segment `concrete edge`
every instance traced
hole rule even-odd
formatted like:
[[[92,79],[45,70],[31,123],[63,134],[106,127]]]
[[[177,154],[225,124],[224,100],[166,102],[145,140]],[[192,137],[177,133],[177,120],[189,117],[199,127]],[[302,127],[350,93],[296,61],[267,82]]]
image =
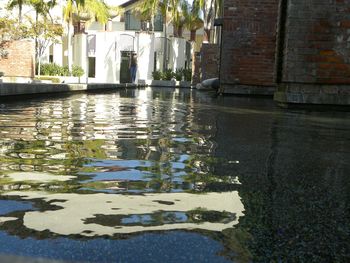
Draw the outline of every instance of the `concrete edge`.
[[[64,84],[42,83],[6,83],[2,82],[4,83],[0,83],[0,98],[10,96],[27,95],[36,94],[57,93],[61,93],[82,91],[103,90],[109,89],[110,90],[115,89],[144,87],[144,85],[132,84],[123,84],[101,83],[77,84]]]

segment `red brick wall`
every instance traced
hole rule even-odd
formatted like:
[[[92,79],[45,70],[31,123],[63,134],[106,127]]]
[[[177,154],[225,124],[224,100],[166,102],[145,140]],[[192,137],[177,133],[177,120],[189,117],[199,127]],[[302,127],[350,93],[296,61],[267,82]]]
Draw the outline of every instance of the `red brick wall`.
[[[315,1],[298,1],[296,5],[288,5],[286,24],[285,46],[283,60],[283,82],[291,82],[317,84],[350,84],[350,2],[347,0],[336,0],[332,1],[326,0],[319,0]]]
[[[222,53],[221,57],[222,61],[221,66],[221,84],[232,84],[268,86],[274,86],[275,68],[276,40],[276,34],[278,15],[278,0],[224,0],[224,16]]]
[[[34,77],[35,67],[34,69],[35,46],[34,41],[28,40],[22,40],[20,41],[15,41],[10,43],[8,48],[6,49],[9,53],[8,52],[8,57],[4,59],[0,59],[0,71],[3,72],[6,77],[30,77],[30,78]]]

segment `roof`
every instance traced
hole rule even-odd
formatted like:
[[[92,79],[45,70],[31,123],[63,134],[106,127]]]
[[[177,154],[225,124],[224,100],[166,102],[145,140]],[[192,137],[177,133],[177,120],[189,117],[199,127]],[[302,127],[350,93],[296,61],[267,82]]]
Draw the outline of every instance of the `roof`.
[[[134,4],[140,1],[141,0],[130,0],[120,5],[120,7],[123,7],[124,8]]]

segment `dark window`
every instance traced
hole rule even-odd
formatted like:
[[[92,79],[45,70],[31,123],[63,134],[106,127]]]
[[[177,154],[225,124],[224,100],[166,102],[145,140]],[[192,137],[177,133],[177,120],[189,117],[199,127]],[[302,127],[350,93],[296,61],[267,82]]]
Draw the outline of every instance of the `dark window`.
[[[125,30],[133,30],[137,31],[141,29],[141,21],[134,16],[131,11],[126,11],[125,14]]]
[[[151,21],[147,20],[142,21],[135,17],[131,11],[130,10],[125,12],[125,30],[133,30],[137,31],[141,30],[146,31],[153,31]],[[159,13],[155,16],[154,21],[154,31],[162,32],[163,30],[163,16]]]
[[[154,31],[158,31],[162,32],[163,30],[163,16],[159,13],[155,16],[154,23],[154,27],[155,27]]]

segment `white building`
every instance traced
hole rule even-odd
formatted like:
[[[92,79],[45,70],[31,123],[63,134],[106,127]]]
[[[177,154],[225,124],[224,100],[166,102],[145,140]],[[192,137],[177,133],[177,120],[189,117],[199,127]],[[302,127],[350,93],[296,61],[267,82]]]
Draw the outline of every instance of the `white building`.
[[[131,12],[139,0],[131,0],[121,5],[125,10],[122,15],[112,17],[105,26],[97,22],[86,23],[79,21],[70,32],[75,32],[71,36],[72,52],[68,52],[68,45],[67,36],[63,37],[63,43],[52,45],[48,50],[42,61],[43,63],[48,62],[53,62],[60,65],[68,65],[68,56],[70,54],[73,64],[81,66],[88,75],[88,83],[123,83],[130,82],[129,71],[129,58],[131,53],[136,52],[138,59],[138,67],[136,80],[151,80],[153,71],[158,70],[162,70],[164,61],[167,60],[167,68],[174,70],[191,67],[192,47],[191,43],[184,38],[176,38],[171,36],[173,31],[171,25],[167,25],[167,36],[166,41],[164,32],[165,26],[160,15],[155,18],[155,28],[151,31],[149,30],[150,24],[140,20],[134,16]],[[164,59],[164,50],[168,51]],[[167,42],[167,49],[163,48]],[[86,79],[86,74],[81,78]]]
[[[81,66],[86,74],[80,79],[92,83],[121,83],[130,82],[129,71],[129,58],[131,53],[134,52],[138,55],[138,67],[136,80],[152,80],[152,71],[159,70],[163,70],[165,60],[168,65],[165,67],[173,70],[191,67],[191,62],[193,47],[194,45],[184,38],[177,38],[173,37],[173,25],[164,25],[162,16],[159,15],[155,17],[154,30],[150,30],[151,24],[144,21],[141,21],[133,15],[132,11],[140,0],[106,0],[106,3],[112,5],[120,5],[124,11],[121,15],[112,16],[106,25],[95,22],[90,23],[80,20],[76,23],[68,31],[68,24],[63,20],[62,11],[66,3],[66,0],[60,0],[51,12],[51,16],[59,23],[64,25],[65,32],[59,44],[54,44],[47,48],[46,52],[42,58],[40,63],[47,63],[51,62],[63,66],[67,66],[68,64]],[[34,17],[34,9],[28,6],[23,6],[22,16],[31,15]],[[8,0],[0,0],[0,16],[7,12],[3,7],[7,4]],[[15,19],[18,15],[18,10],[14,9],[10,14]],[[184,31],[184,36],[189,37],[189,33]],[[199,30],[198,35],[203,34]],[[165,26],[167,34],[165,35]]]

